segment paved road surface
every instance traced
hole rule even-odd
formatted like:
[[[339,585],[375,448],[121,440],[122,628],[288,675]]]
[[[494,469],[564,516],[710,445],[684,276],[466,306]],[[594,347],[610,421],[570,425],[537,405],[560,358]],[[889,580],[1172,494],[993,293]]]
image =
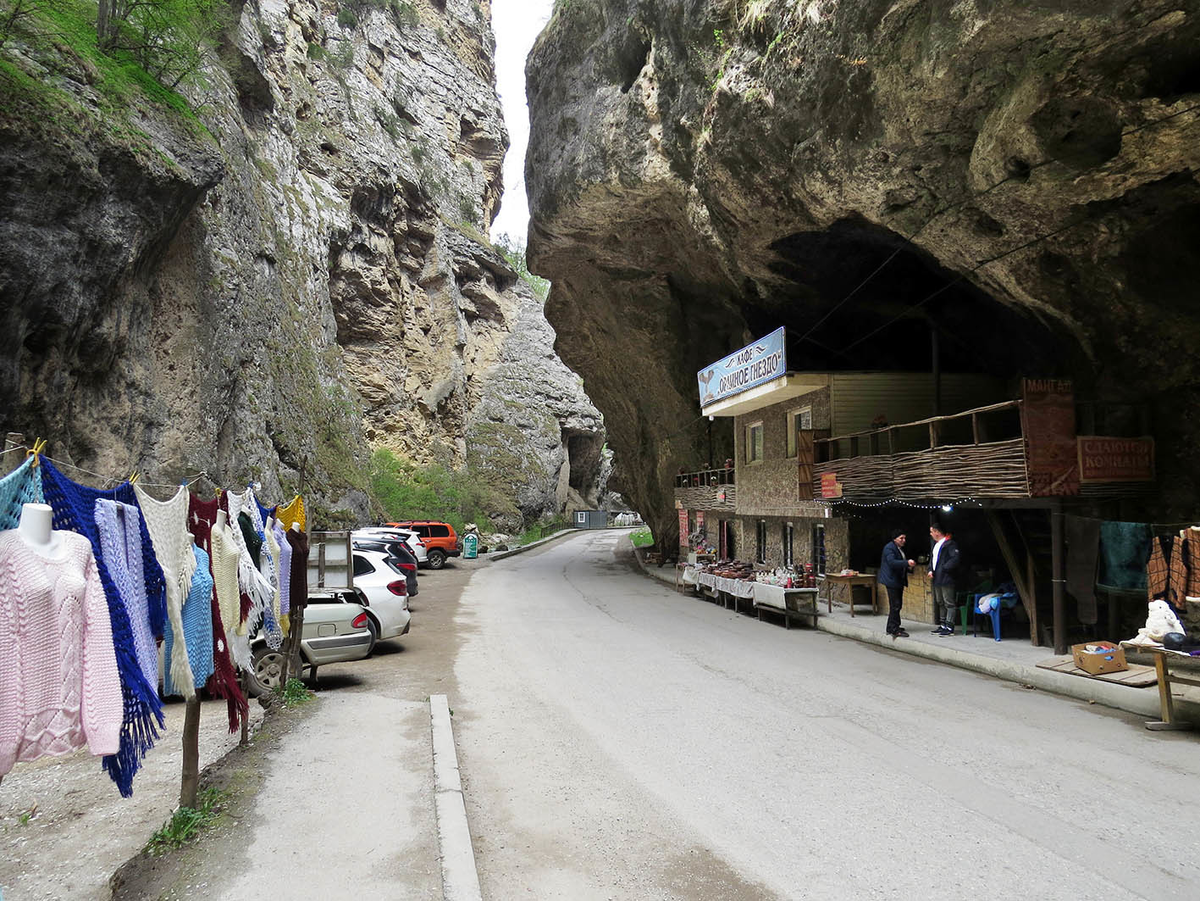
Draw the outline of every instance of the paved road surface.
[[[477,570],[460,600],[454,724],[485,898],[989,898],[1163,899],[1200,897],[1200,810],[1196,807],[1200,742],[1195,736],[1148,734],[1139,719],[810,631],[786,630],[674,593],[633,570],[624,533],[594,531]]]

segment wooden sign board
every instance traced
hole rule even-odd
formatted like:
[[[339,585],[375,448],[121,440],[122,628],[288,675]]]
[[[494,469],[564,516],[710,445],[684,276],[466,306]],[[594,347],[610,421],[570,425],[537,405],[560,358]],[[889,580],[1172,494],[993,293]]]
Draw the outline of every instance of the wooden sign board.
[[[1149,437],[1135,438],[1120,438],[1108,436],[1079,436],[1077,440],[1080,481],[1084,483],[1133,482],[1149,482],[1155,479],[1155,456],[1154,439]]]
[[[1080,483],[1075,424],[1075,406],[1072,382],[1060,379],[1023,379],[1022,429],[1025,438],[1030,496],[1038,497],[1078,495]]]
[[[678,513],[679,523],[679,540],[681,550],[687,550],[689,546],[688,542],[689,534],[689,511],[685,509],[680,509]]]

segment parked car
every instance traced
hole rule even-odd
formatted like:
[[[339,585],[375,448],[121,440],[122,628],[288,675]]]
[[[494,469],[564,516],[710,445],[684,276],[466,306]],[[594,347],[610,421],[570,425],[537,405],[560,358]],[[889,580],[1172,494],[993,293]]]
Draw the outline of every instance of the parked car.
[[[310,667],[310,676],[315,677],[318,666],[361,659],[369,654],[374,641],[365,607],[367,597],[354,589],[312,590],[304,614],[300,650],[302,666]],[[261,632],[250,641],[253,665],[245,677],[248,694],[256,697],[279,686],[283,668],[284,648],[273,650],[267,645],[265,636]]]
[[[410,529],[418,533],[427,548],[429,565],[433,569],[441,569],[447,558],[459,556],[461,552],[461,544],[453,527],[449,523],[434,521],[409,521],[387,524],[394,527]]]
[[[371,550],[385,552],[394,564],[402,570],[407,579],[408,595],[410,600],[418,594],[418,561],[404,541],[376,540],[367,536],[367,538],[353,538],[353,549]]]
[[[367,602],[368,627],[372,634],[371,651],[376,641],[394,638],[405,634],[410,630],[411,617],[408,607],[407,580],[404,573],[386,551],[362,550],[355,548],[352,554],[353,558],[354,586],[366,595]]]
[[[418,534],[413,530],[390,527],[370,527],[356,530],[351,534],[354,539],[382,541],[403,541],[416,558],[419,565],[424,566],[428,565],[427,547]]]

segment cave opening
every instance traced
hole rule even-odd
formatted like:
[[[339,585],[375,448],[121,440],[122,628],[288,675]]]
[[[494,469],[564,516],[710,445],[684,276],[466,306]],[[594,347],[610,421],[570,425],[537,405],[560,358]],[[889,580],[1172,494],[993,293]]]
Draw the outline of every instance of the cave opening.
[[[820,232],[797,232],[772,244],[777,257],[770,268],[785,280],[784,286],[744,311],[754,334],[764,334],[781,324],[787,326],[789,369],[821,371],[889,370],[915,372],[931,371],[935,347],[941,372],[985,374],[1008,380],[1021,375],[1068,376],[1082,360],[1082,349],[1066,330],[1045,319],[1001,303],[899,235],[861,220],[849,219]],[[981,211],[975,211],[978,229],[993,236],[999,225]]]
[[[583,497],[587,497],[593,493],[598,483],[603,443],[600,435],[596,432],[568,429],[563,431],[563,442],[567,452],[567,464],[569,468],[569,486]]]

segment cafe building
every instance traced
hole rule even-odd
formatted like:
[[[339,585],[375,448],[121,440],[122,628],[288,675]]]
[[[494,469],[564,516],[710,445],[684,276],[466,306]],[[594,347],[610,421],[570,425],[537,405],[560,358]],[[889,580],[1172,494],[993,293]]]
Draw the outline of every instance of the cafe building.
[[[928,528],[935,520],[952,529],[970,567],[962,577],[963,607],[970,606],[976,589],[1006,588],[1013,597],[1010,619],[1036,643],[1065,647],[1068,632],[1090,616],[1084,603],[1077,617],[1064,598],[1067,526],[1115,517],[1122,499],[1137,497],[1153,487],[1153,442],[1142,410],[1076,402],[1070,381],[1022,379],[1015,383],[985,375],[900,372],[799,372],[787,370],[784,331],[780,329],[700,371],[698,381],[701,414],[733,430],[734,457],[719,467],[679,473],[674,490],[682,544],[693,550],[698,540],[719,559],[739,558],[763,569],[811,565],[818,574],[876,573],[883,545],[896,527],[909,533],[908,552],[920,562],[929,549]],[[936,622],[926,569],[918,564],[905,596],[905,619]],[[870,590],[878,590],[878,609],[887,610],[882,588],[865,579],[859,597],[832,581],[821,592],[843,603],[871,604]],[[1118,599],[1104,597],[1113,629]],[[1073,539],[1073,553],[1084,554],[1088,541]]]

